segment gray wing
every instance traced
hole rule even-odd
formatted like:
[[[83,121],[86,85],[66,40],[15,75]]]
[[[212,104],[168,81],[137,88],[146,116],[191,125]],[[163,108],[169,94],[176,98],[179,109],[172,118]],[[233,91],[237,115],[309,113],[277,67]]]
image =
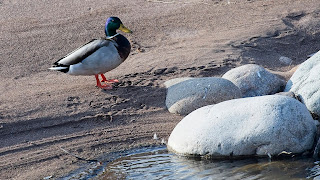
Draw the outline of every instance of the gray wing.
[[[110,42],[109,40],[103,39],[93,39],[91,41],[75,50],[64,57],[60,59],[56,62],[53,64],[58,65],[71,65],[76,64],[80,62],[95,52],[95,51],[104,46],[107,46]]]

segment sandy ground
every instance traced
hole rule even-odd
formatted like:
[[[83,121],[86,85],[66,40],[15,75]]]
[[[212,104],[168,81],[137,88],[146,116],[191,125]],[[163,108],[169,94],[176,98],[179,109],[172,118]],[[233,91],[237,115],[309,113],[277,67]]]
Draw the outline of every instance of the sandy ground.
[[[172,78],[188,76],[198,77],[209,76],[220,76],[229,69],[245,64],[254,63],[278,72],[288,78],[290,74],[289,70],[304,61],[307,55],[320,50],[320,10],[320,1],[316,0],[229,0],[187,0],[173,1],[141,0],[129,1],[121,0],[51,1],[29,0],[24,1],[12,0],[0,0],[0,94],[0,179],[42,179],[49,176],[53,178],[61,177],[86,164],[61,150],[61,147],[79,156],[92,159],[102,159],[107,153],[138,147],[159,144],[153,137],[154,133],[166,140],[175,126],[183,117],[167,113],[164,102],[166,91],[163,85],[164,81]],[[95,77],[73,76],[47,70],[55,61],[93,38],[104,36],[104,27],[105,19],[110,16],[117,16],[135,33],[126,35],[133,45],[131,54],[123,64],[113,71],[106,73],[106,77],[118,79],[122,82],[112,90],[105,91],[95,88]],[[279,56],[287,56],[293,60],[293,64],[285,65],[279,62]]]

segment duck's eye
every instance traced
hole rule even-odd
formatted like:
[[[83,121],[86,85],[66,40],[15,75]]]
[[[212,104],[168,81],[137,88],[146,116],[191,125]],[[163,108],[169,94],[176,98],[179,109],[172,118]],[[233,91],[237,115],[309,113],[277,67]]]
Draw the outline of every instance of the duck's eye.
[[[112,19],[111,22],[115,22],[116,21]]]

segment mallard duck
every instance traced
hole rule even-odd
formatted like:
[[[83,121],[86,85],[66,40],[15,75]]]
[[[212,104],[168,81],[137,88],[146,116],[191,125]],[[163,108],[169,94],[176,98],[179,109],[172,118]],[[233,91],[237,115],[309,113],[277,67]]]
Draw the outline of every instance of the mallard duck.
[[[120,81],[115,79],[111,80],[107,80],[104,74],[120,65],[128,56],[130,52],[131,47],[130,43],[127,38],[120,34],[116,33],[117,29],[127,33],[132,33],[132,31],[125,27],[121,21],[118,17],[109,17],[106,22],[105,26],[105,30],[106,38],[96,39],[91,40],[91,41],[75,50],[69,54],[55,62],[53,67],[49,68],[49,69],[63,72],[72,75],[95,75],[96,80],[97,84],[96,86],[103,89],[112,89],[112,83]],[[99,80],[99,74],[102,78],[102,81]],[[106,82],[102,85],[101,82]]]

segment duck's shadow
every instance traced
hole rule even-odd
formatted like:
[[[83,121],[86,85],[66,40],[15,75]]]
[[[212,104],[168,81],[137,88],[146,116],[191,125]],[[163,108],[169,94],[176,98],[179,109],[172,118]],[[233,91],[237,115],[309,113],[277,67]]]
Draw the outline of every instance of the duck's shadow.
[[[133,111],[149,110],[152,109],[165,108],[166,88],[163,87],[153,86],[151,84],[147,85],[132,85],[122,81],[121,83],[115,84],[112,90],[102,90],[100,91],[106,94],[105,99],[109,107],[105,107],[106,110],[115,111],[122,111],[126,110]]]

